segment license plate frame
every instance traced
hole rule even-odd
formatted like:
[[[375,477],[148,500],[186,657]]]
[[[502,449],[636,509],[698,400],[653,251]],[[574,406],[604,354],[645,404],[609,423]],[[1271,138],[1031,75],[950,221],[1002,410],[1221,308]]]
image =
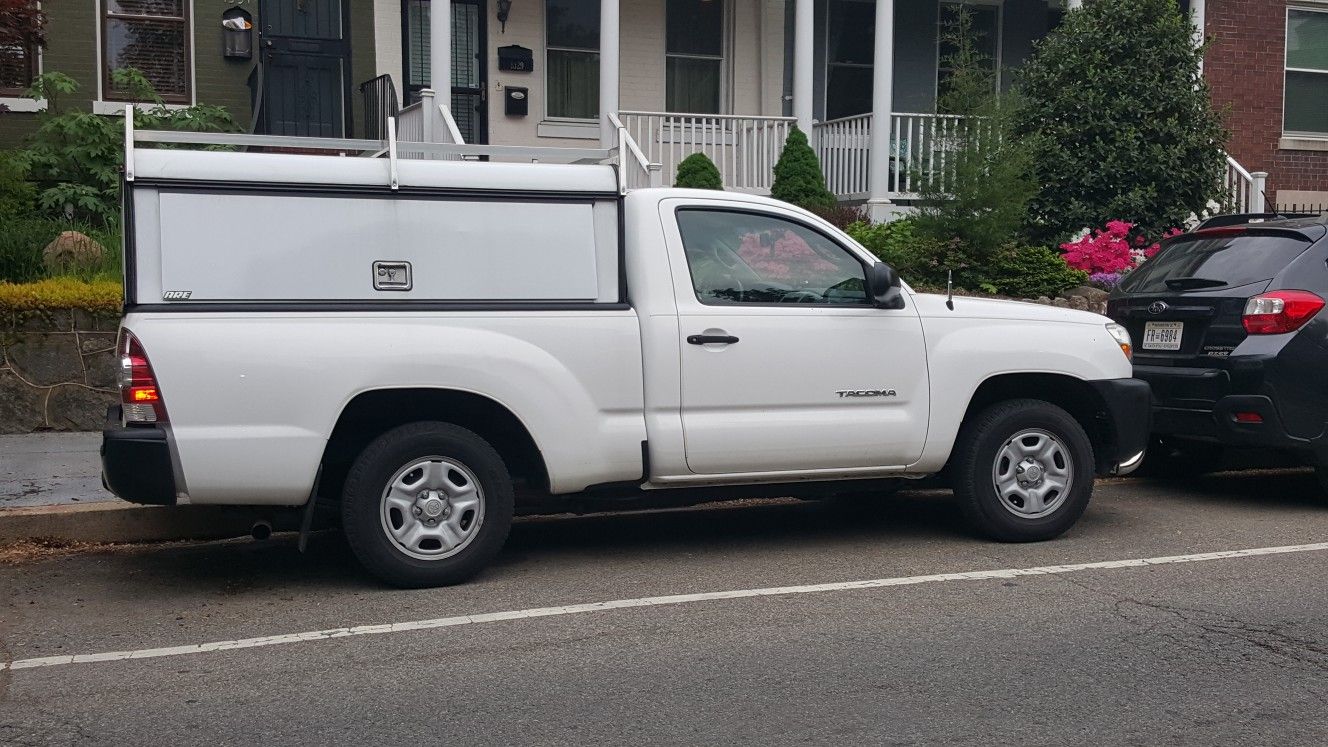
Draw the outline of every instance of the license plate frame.
[[[1144,334],[1141,343],[1141,349],[1147,350],[1170,351],[1180,351],[1182,343],[1184,330],[1184,322],[1158,321],[1145,322]]]

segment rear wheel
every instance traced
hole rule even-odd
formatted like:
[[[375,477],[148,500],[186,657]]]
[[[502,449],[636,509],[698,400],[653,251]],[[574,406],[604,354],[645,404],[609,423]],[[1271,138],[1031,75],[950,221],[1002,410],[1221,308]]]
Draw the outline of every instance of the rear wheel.
[[[961,429],[953,461],[953,487],[966,520],[979,533],[996,540],[1018,542],[1052,539],[1067,531],[1083,513],[1091,497],[1094,477],[1094,461],[1091,443],[1080,424],[1063,409],[1041,400],[1021,399],[994,404],[967,421]]]
[[[387,583],[404,587],[426,587],[458,583],[476,574],[496,556],[505,541],[512,520],[514,499],[511,481],[501,457],[486,441],[471,431],[448,423],[424,422],[397,427],[372,442],[355,461],[346,479],[342,506],[344,530],[352,550],[367,570]]]

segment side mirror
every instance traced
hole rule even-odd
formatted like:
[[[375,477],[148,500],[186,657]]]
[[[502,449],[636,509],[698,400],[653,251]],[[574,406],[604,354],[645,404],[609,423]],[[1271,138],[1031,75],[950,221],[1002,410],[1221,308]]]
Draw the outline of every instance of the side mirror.
[[[868,271],[868,288],[875,306],[884,309],[904,309],[905,305],[900,278],[894,269],[886,263],[880,262],[869,266]]]

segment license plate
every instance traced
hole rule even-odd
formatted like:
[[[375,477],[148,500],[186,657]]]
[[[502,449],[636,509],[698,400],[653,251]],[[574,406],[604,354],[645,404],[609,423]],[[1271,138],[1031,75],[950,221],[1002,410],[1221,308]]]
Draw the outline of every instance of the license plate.
[[[1141,346],[1143,349],[1176,351],[1180,350],[1183,330],[1183,322],[1146,322]]]

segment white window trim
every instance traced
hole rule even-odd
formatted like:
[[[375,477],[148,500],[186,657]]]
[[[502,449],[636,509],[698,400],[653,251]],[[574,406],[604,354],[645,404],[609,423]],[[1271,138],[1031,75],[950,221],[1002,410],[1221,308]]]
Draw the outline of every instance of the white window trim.
[[[1289,51],[1289,32],[1291,11],[1314,12],[1328,14],[1328,6],[1290,5],[1286,9],[1284,28],[1283,95],[1282,109],[1283,115],[1282,131],[1283,135],[1279,142],[1279,150],[1328,150],[1328,146],[1320,146],[1320,142],[1328,143],[1328,132],[1310,132],[1290,130],[1286,129],[1286,115],[1287,73],[1298,72],[1322,75],[1328,81],[1328,70],[1293,68],[1288,65]]]
[[[547,122],[549,130],[560,129],[559,125],[593,124],[596,130],[595,139],[599,138],[599,117],[591,118],[578,118],[553,116],[548,113],[550,100],[548,79],[549,67],[548,60],[550,51],[590,53],[600,56],[596,63],[602,65],[602,58],[598,46],[592,49],[551,45],[548,39],[548,0],[540,0],[541,18],[545,54],[543,62],[543,95],[544,119],[537,128],[537,135],[545,137],[578,137],[578,135],[551,134],[545,135],[538,132]],[[601,102],[600,116],[603,115]]]
[[[664,66],[664,82],[665,88],[661,111],[673,114],[692,114],[703,115],[707,113],[689,112],[673,112],[668,109],[667,99],[668,93],[668,62],[669,58],[711,60],[720,62],[719,112],[710,113],[721,115],[731,113],[730,78],[727,63],[731,57],[730,40],[731,19],[734,17],[736,0],[717,0],[724,3],[721,31],[721,51],[719,56],[688,53],[672,53],[668,51],[667,30],[667,0],[665,0],[665,38],[663,62]]]
[[[48,107],[47,99],[36,99],[19,96],[0,96],[0,104],[7,108],[9,112],[18,113],[38,113],[46,111]],[[42,48],[38,47],[36,51],[37,55],[37,74],[41,75],[44,71],[44,53]],[[40,11],[41,5],[38,1],[37,6]]]
[[[114,115],[123,113],[125,107],[128,102],[106,100],[103,89],[105,76],[102,67],[102,31],[104,23],[103,8],[104,0],[95,0],[96,24],[94,31],[94,66],[97,82],[97,97],[91,104],[94,114]],[[187,30],[189,47],[190,103],[163,104],[168,110],[184,109],[197,104],[198,98],[196,62],[197,56],[195,25],[196,21],[196,11],[194,0],[184,0],[188,8]]]

